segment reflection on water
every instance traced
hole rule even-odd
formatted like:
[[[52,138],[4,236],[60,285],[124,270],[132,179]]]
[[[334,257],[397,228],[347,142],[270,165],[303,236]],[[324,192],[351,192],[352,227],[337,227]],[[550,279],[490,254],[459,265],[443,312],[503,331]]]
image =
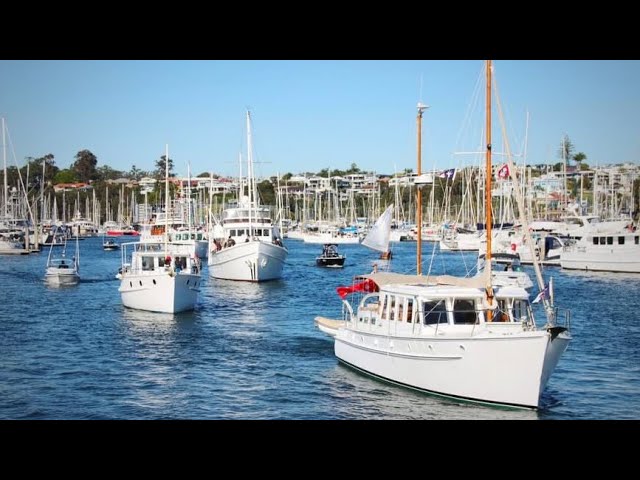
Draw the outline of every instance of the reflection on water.
[[[332,409],[339,418],[400,419],[416,419],[427,420],[434,419],[479,420],[507,419],[512,420],[533,420],[539,418],[535,410],[505,409],[479,405],[435,396],[393,385],[370,377],[339,363],[325,379],[332,394]]]

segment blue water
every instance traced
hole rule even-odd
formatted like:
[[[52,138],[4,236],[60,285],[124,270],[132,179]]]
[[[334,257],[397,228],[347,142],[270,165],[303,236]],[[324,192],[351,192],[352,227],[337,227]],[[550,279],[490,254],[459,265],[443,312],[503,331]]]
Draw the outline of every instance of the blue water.
[[[576,273],[547,268],[554,276],[556,304],[572,309],[572,329],[574,338],[543,394],[539,411],[505,410],[441,399],[377,381],[339,364],[333,353],[333,341],[315,328],[313,320],[316,315],[337,316],[342,309],[334,287],[350,284],[354,275],[370,271],[377,254],[361,246],[343,246],[339,249],[348,256],[344,270],[315,268],[314,259],[322,247],[288,240],[289,255],[283,280],[259,285],[209,279],[205,273],[197,310],[176,316],[123,309],[114,276],[120,264],[120,252],[103,252],[100,238],[81,241],[81,284],[69,287],[48,287],[43,280],[47,251],[35,256],[0,256],[0,419],[639,419],[640,412],[640,275]],[[433,273],[461,273],[475,262],[472,254],[431,254],[432,244],[424,244],[425,271],[431,262]],[[415,263],[415,243],[395,244],[392,271],[409,272]]]

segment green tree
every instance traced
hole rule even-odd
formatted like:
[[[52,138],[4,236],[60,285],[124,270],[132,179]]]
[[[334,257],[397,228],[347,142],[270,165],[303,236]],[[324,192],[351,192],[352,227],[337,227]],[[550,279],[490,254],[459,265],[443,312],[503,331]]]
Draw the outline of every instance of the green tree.
[[[575,148],[569,137],[565,134],[560,144],[558,151],[558,158],[562,159],[566,159],[568,161],[572,159]]]
[[[142,170],[138,169],[134,164],[129,172],[129,178],[130,178],[137,181],[141,179],[143,174]]]
[[[54,154],[49,153],[37,159],[36,158],[35,162],[40,164],[40,169],[42,166],[42,162],[45,162],[45,182],[49,183],[52,182],[54,177],[61,170],[55,165]]]
[[[587,155],[583,152],[579,152],[574,155],[573,154],[573,159],[578,167],[578,170],[582,170],[582,162],[587,159]]]
[[[158,180],[165,177],[166,160],[166,156],[162,155],[155,163],[156,166],[155,175]],[[173,159],[169,158],[168,161],[169,177],[176,176],[172,173],[173,167]]]
[[[257,184],[258,193],[262,204],[267,205],[276,205],[275,198],[275,192],[273,184],[269,180],[265,180]]]
[[[78,152],[75,157],[75,162],[72,164],[71,168],[75,173],[79,181],[84,182],[88,182],[97,178],[97,173],[96,169],[97,161],[97,157],[91,152],[85,149]]]
[[[112,180],[124,177],[124,172],[119,170],[115,170],[107,165],[96,168],[96,172],[95,179],[101,181]]]
[[[53,180],[53,184],[66,183],[74,183],[78,181],[75,171],[71,169],[65,169],[58,171]]]

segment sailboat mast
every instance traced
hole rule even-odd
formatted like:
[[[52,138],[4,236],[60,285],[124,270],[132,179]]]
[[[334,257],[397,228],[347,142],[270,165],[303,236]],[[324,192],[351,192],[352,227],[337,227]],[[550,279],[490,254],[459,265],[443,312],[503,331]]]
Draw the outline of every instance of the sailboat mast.
[[[487,273],[487,285],[486,289],[487,301],[491,304],[494,300],[494,295],[491,283],[491,255],[492,247],[491,243],[492,237],[492,225],[491,188],[492,178],[491,137],[491,76],[492,64],[491,60],[487,60],[486,63],[486,163],[485,194],[486,236],[487,240],[485,258],[485,270]],[[489,308],[486,313],[488,323],[493,321],[493,311]]]
[[[247,168],[248,186],[248,191],[249,203],[248,207],[249,221],[249,231],[247,235],[250,239],[253,235],[252,210],[251,210],[254,200],[255,202],[254,191],[254,183],[253,162],[252,141],[252,137],[250,117],[250,113],[248,110],[246,119],[247,123],[247,160],[248,164]]]
[[[8,190],[7,171],[6,148],[5,120],[3,116],[2,121],[2,129],[3,151],[3,157],[4,173],[3,178],[4,186],[3,184],[4,192],[4,214],[5,220],[9,218],[8,207]]]
[[[492,64],[491,60],[487,60],[486,65],[486,167],[485,190],[486,230],[487,245],[486,250],[486,263],[489,270],[491,269],[491,256],[492,248],[491,244],[492,238],[492,213],[491,202],[492,198],[491,185],[492,177],[491,136],[491,74]]]
[[[416,274],[421,276],[422,272],[421,266],[422,262],[422,193],[421,188],[417,188],[416,222],[417,228],[417,269]],[[417,119],[417,176],[421,176],[421,141],[422,119],[423,113],[427,106],[419,102],[417,106],[418,110]]]
[[[168,236],[169,220],[168,220],[170,200],[169,197],[169,163],[168,144],[166,144],[165,151],[165,221],[164,238],[164,242],[165,258],[168,251]]]

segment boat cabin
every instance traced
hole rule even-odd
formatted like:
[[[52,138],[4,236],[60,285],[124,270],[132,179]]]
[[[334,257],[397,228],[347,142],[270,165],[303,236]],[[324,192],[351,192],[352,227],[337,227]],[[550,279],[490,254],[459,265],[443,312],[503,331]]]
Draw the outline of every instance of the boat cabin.
[[[412,326],[411,331],[416,334],[416,326],[426,333],[434,333],[427,328],[440,326],[454,328],[460,325],[475,325],[493,323],[515,324],[532,323],[533,319],[527,293],[524,289],[516,287],[503,287],[495,290],[496,309],[491,310],[490,319],[483,289],[467,288],[467,289],[425,286],[415,286],[408,289],[405,285],[403,289],[391,288],[365,295],[358,305],[356,317],[359,324],[380,325],[389,321],[392,330],[396,331],[393,324]]]

